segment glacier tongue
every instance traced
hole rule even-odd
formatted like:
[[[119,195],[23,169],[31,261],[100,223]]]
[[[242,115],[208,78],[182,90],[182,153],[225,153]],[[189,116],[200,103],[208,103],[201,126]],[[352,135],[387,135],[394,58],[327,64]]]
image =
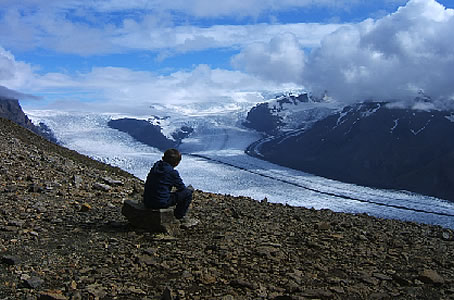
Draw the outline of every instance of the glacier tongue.
[[[335,181],[278,166],[246,155],[244,151],[249,144],[261,137],[257,133],[237,126],[238,116],[242,111],[236,110],[232,113],[195,115],[186,116],[181,113],[171,116],[179,122],[191,123],[196,129],[190,139],[185,139],[181,145],[181,150],[186,153],[178,169],[186,184],[191,184],[197,189],[218,193],[247,196],[260,200],[266,197],[269,201],[304,207],[354,213],[367,213],[378,217],[391,218],[441,225],[447,227],[454,228],[454,203],[406,192],[373,189]],[[108,127],[107,122],[114,116],[107,114],[90,114],[53,111],[26,111],[30,118],[36,122],[42,121],[50,127],[64,146],[97,159],[124,169],[144,180],[153,163],[161,158],[162,152],[137,142],[128,135]]]

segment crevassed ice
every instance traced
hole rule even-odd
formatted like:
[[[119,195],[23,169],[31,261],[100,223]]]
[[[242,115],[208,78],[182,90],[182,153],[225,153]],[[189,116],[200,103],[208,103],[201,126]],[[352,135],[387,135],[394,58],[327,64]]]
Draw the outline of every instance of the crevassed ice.
[[[216,193],[247,196],[260,200],[266,197],[269,201],[304,207],[354,213],[367,213],[378,217],[399,219],[444,226],[454,229],[454,203],[403,191],[393,191],[368,188],[331,180],[275,165],[246,155],[244,151],[248,145],[260,137],[257,133],[232,125],[232,115],[197,119],[196,129],[193,135],[181,145],[181,150],[187,153],[178,168],[186,184],[191,184],[198,189]],[[55,111],[26,111],[34,122],[44,122],[54,131],[57,138],[67,147],[107,163],[120,167],[144,180],[153,163],[162,157],[161,151],[137,142],[128,135],[108,127],[107,122],[113,117],[108,114],[94,114],[70,113]],[[186,122],[194,122],[194,118],[188,118]],[[180,115],[180,122],[185,118]]]

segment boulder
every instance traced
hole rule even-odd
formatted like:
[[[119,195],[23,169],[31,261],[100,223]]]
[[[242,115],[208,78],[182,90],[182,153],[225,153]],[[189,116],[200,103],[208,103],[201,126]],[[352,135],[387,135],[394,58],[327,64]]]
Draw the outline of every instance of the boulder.
[[[130,200],[126,200],[123,205],[122,209],[122,213],[134,227],[145,229],[151,232],[156,232],[172,234],[176,232],[179,228],[179,222],[174,216],[173,212],[174,208],[172,207],[164,209],[147,209],[141,202],[137,202]]]

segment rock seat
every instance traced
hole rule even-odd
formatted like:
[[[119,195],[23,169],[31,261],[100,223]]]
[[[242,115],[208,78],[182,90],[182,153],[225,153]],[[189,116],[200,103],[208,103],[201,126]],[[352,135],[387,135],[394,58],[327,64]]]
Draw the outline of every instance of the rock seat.
[[[125,200],[122,209],[122,213],[134,227],[144,229],[153,232],[173,234],[178,230],[180,225],[178,221],[174,216],[173,212],[174,208],[172,207],[164,209],[149,209],[144,206],[143,203],[130,200]]]

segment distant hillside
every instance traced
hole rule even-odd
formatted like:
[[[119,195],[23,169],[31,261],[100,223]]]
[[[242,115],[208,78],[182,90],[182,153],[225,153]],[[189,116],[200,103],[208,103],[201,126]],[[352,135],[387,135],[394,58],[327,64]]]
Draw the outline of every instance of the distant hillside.
[[[43,123],[38,124],[38,126],[35,126],[23,111],[17,99],[13,99],[2,97],[0,95],[0,117],[11,120],[17,124],[26,128],[40,135],[53,142],[57,142],[57,141],[51,130]]]
[[[131,118],[123,118],[121,119],[111,120],[107,123],[109,127],[119,130],[128,134],[138,141],[161,150],[177,147],[181,140],[189,135],[193,130],[190,126],[183,126],[174,132],[170,138],[165,136],[162,132],[162,126],[153,124],[148,121]]]
[[[267,160],[318,175],[356,184],[392,189],[403,189],[454,201],[454,138],[454,112],[423,111],[404,109],[388,108],[385,103],[364,103],[347,107],[342,111],[317,122],[308,130],[277,138],[263,144],[259,151]]]

